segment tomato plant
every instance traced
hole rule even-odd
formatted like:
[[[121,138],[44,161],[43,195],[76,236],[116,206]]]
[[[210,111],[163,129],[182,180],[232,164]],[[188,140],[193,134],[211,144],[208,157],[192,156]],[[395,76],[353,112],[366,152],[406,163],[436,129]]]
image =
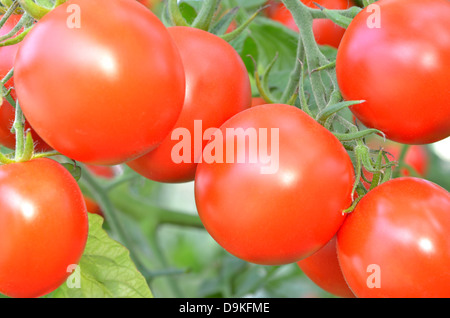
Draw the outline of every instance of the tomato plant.
[[[21,44],[15,62],[15,74],[16,88],[24,114],[37,133],[52,147],[64,155],[80,162],[109,165],[118,164],[135,158],[155,148],[170,131],[178,118],[184,99],[185,83],[183,67],[177,48],[161,21],[149,10],[135,1],[119,0],[110,1],[104,0],[99,1],[77,0],[59,6],[44,16],[32,29]]]
[[[236,115],[226,122],[220,129],[222,136],[218,135],[213,139],[219,144],[225,145],[222,155],[230,149],[235,149],[233,164],[227,154],[225,160],[220,156],[219,163],[200,163],[197,169],[195,181],[195,197],[200,218],[210,234],[221,246],[234,255],[247,261],[262,264],[284,264],[297,261],[312,254],[327,243],[334,235],[344,220],[343,210],[351,204],[350,193],[355,178],[350,158],[336,138],[302,111],[292,106],[277,104],[254,106]],[[268,143],[267,154],[272,153],[270,163],[254,147],[266,129],[272,138]],[[261,173],[261,167],[272,169],[272,164],[278,167],[269,173]],[[226,132],[233,129],[241,130],[240,137]],[[259,158],[253,162],[249,161],[251,157]],[[279,139],[275,136],[279,130]]]
[[[420,145],[448,136],[447,80],[444,73],[448,67],[448,2],[435,0],[317,1],[329,9],[320,11],[315,2],[294,0],[169,1],[153,6],[158,1],[130,0],[2,0],[0,6],[0,67],[2,100],[0,107],[0,138],[9,138],[9,149],[0,146],[0,297],[88,298],[119,297],[199,298],[412,297],[449,297],[449,178],[445,151],[436,151],[442,144]],[[268,17],[281,12],[295,24],[295,32]],[[169,311],[194,312],[188,301],[166,307]],[[372,142],[382,136],[393,140],[399,131],[407,142]],[[388,118],[391,129],[379,118]],[[48,143],[48,151],[38,149]],[[376,118],[373,124],[363,118]]]
[[[382,131],[388,139],[407,144],[425,144],[435,142],[450,136],[448,97],[448,71],[450,64],[450,2],[443,0],[414,0],[410,1],[382,0],[376,3],[376,11],[365,9],[356,16],[349,25],[338,50],[336,64],[337,79],[343,96],[348,100],[362,100],[366,102],[350,107],[353,113],[365,125]]]
[[[338,48],[341,40],[345,32],[345,29],[337,25],[329,19],[315,19],[313,22],[313,30],[317,43],[323,45],[327,45]],[[283,24],[293,30],[298,32],[299,30],[291,14],[282,3],[277,3],[275,2],[270,5],[275,6],[269,13],[270,18]],[[316,1],[310,0],[302,0],[301,2],[312,8],[319,8],[313,3],[316,3],[328,9],[346,9],[354,5],[353,1],[345,0],[320,0]]]
[[[450,263],[450,244],[448,237],[450,226],[450,194],[444,189],[426,180],[409,177],[403,177],[386,182],[371,191],[360,201],[355,210],[346,219],[338,234],[338,257],[344,275],[349,286],[357,297],[450,297],[450,275],[448,271]]]
[[[157,148],[149,153],[127,164],[142,175],[150,179],[162,182],[185,182],[194,180],[196,167],[201,155],[195,148],[195,139],[199,137],[203,139],[204,132],[208,129],[219,127],[228,119],[237,113],[249,107],[251,103],[251,90],[248,73],[241,58],[230,44],[218,37],[208,32],[190,27],[170,27],[169,31],[180,51],[185,68],[186,80],[186,96],[182,112],[173,130],[185,129],[189,131],[190,140],[181,140],[188,145],[182,150],[191,152],[180,163],[174,156],[184,157],[184,154],[173,153],[173,150],[183,137],[177,135],[169,134]],[[204,139],[199,149],[202,150],[208,140]],[[197,129],[194,121],[201,121],[201,127]]]
[[[337,254],[337,238],[335,235],[326,245],[312,255],[296,263],[303,272],[307,276],[320,287],[332,294],[340,297],[353,298],[354,294],[350,289],[347,284],[341,270]]]
[[[61,285],[72,272],[67,270],[70,265],[77,264],[81,257],[87,240],[88,226],[86,208],[82,194],[76,182],[67,170],[58,163],[50,159],[35,159],[27,162],[7,164],[0,167],[0,203],[1,207],[0,216],[0,292],[11,297],[37,297],[42,296],[52,291]]]

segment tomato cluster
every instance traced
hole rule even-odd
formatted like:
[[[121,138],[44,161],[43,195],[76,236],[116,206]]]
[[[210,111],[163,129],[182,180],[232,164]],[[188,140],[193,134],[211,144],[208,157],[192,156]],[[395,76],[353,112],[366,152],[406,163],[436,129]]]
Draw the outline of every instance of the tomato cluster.
[[[345,146],[332,131],[299,107],[282,103],[267,104],[263,98],[252,98],[252,88],[248,70],[233,46],[214,33],[188,26],[167,27],[147,7],[153,2],[121,0],[71,0],[53,9],[38,21],[20,44],[0,49],[0,72],[3,78],[14,66],[14,78],[6,83],[26,119],[25,129],[32,130],[36,152],[54,151],[73,160],[84,163],[88,169],[107,178],[115,176],[111,166],[126,165],[145,178],[164,183],[180,183],[194,181],[196,206],[202,223],[213,239],[229,253],[248,262],[264,265],[296,264],[319,286],[338,297],[450,297],[450,239],[450,193],[428,180],[411,176],[410,170],[400,170],[401,177],[385,181],[375,187],[368,184],[355,197],[355,186],[360,182],[354,160]],[[356,118],[369,127],[376,128],[393,141],[414,145],[403,160],[422,177],[426,176],[429,158],[421,145],[447,138],[450,134],[447,72],[450,67],[450,3],[445,0],[381,0],[382,26],[371,29],[367,23],[371,12],[366,8],[357,15],[346,30],[326,19],[316,19],[312,25],[317,43],[337,47],[336,78],[344,99],[365,101],[350,108]],[[54,159],[22,157],[0,166],[0,293],[13,297],[39,297],[57,289],[69,275],[68,267],[79,262],[84,250],[88,233],[87,210],[103,215],[98,205],[83,194],[73,176]],[[4,99],[0,112],[0,144],[13,149],[18,146],[10,127],[15,115],[14,107]],[[281,4],[276,4],[268,16],[283,23],[293,23],[292,14]],[[317,1],[328,9],[346,9],[354,4],[347,1]],[[385,153],[399,159],[400,151],[391,144],[383,145]],[[6,33],[21,19],[15,14],[1,30]],[[302,1],[307,7],[314,8],[313,1]],[[439,39],[432,39],[428,34],[436,34]]]

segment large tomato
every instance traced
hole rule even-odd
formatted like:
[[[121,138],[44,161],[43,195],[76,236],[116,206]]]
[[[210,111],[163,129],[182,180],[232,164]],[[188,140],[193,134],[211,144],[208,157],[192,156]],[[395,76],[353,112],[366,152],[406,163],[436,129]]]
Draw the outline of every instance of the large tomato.
[[[354,172],[351,160],[341,144],[331,133],[301,110],[293,106],[278,104],[254,106],[234,116],[222,125],[205,148],[204,155],[205,160],[198,165],[195,181],[195,197],[199,215],[205,227],[212,237],[226,250],[236,256],[249,262],[270,265],[292,263],[311,255],[322,247],[333,237],[345,218],[341,212],[351,204],[351,191],[354,180]]]
[[[196,150],[196,145],[201,151],[207,143],[207,138],[203,139],[203,134],[207,129],[220,127],[225,121],[237,113],[251,106],[251,88],[248,73],[241,58],[232,46],[222,39],[208,32],[189,27],[170,27],[169,31],[178,47],[185,67],[186,81],[186,94],[183,109],[174,129],[185,129],[189,134],[189,138],[169,134],[161,144],[155,150],[127,164],[142,175],[150,179],[161,182],[185,182],[194,180],[197,163],[201,157],[201,152]],[[188,145],[183,149],[190,152],[185,161],[181,162],[173,156],[183,156],[182,150],[172,152],[180,142]],[[197,145],[198,138],[201,142]]]
[[[356,208],[346,219],[338,234],[338,256],[342,271],[351,290],[359,297],[450,297],[450,241],[449,237],[450,227],[450,196],[449,192],[427,180],[409,177],[402,177],[387,182],[377,187],[361,199]]]
[[[450,136],[450,110],[448,82],[448,71],[450,67],[450,2],[446,0],[381,0],[370,6],[371,10],[365,9],[356,16],[347,29],[337,53],[336,69],[338,82],[343,95],[348,100],[365,100],[365,102],[351,107],[352,112],[366,126],[383,131],[389,139],[406,144],[425,144],[438,141]]]
[[[348,286],[342,273],[337,255],[337,239],[335,235],[327,244],[314,254],[296,263],[307,277],[308,277],[317,285],[326,291],[336,296],[348,298],[356,297],[354,295]]]
[[[15,73],[16,89],[26,118],[41,137],[56,150],[68,157],[84,163],[111,165],[134,159],[155,148],[172,129],[181,111],[184,99],[185,85],[184,72],[180,55],[166,28],[154,14],[136,1],[120,0],[71,0],[54,9],[37,23],[21,44],[15,62]]]
[[[75,180],[67,170],[58,163],[50,159],[36,159],[31,161],[4,165],[0,168],[0,293],[13,297],[40,297],[52,291],[61,285],[70,274],[69,266],[78,263],[84,250],[87,239],[88,229],[87,212],[83,196]]]
[[[313,31],[317,43],[323,45],[329,45],[333,47],[338,48],[342,37],[345,33],[345,29],[337,25],[329,19],[315,19],[313,22]],[[282,3],[270,3],[274,8],[270,10],[269,17],[274,20],[279,22],[291,29],[298,32],[298,28],[292,16],[292,15]],[[317,9],[319,8],[313,3],[316,3],[328,9],[346,9],[354,5],[353,0],[302,0],[300,1],[309,7]]]
[[[15,116],[15,109],[4,98],[0,108],[0,144],[8,148],[13,149],[15,148],[15,136],[11,131]],[[18,44],[8,46],[0,47],[0,78],[4,78],[13,66],[16,53],[18,48]],[[25,129],[31,132],[35,145],[35,151],[49,151],[51,149],[36,133],[26,121],[25,125]],[[20,15],[11,15],[0,30],[0,35],[5,35],[11,31],[19,21],[22,16]],[[14,76],[6,83],[5,87],[11,90],[10,95],[16,100],[16,95],[14,87]]]

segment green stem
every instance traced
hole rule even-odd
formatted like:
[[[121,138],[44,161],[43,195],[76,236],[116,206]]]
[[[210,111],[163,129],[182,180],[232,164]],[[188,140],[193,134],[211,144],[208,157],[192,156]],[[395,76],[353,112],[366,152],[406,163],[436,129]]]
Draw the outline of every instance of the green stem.
[[[324,65],[329,64],[329,62],[323,55],[318,46],[313,33],[312,26],[313,19],[307,7],[301,2],[297,0],[282,0],[282,1],[286,7],[291,13],[299,30],[299,36],[301,39],[305,52],[313,94],[316,104],[319,109],[324,109],[327,104],[326,90],[320,74],[312,71]]]
[[[305,54],[301,38],[299,37],[296,55],[296,63],[290,75],[288,83],[285,89],[281,98],[281,103],[285,103],[292,97],[299,86],[302,74],[303,62]]]
[[[6,164],[15,163],[16,161],[12,159],[9,158],[1,152],[0,153],[0,164]]]
[[[10,38],[0,43],[0,47],[8,46],[20,43],[22,41],[32,28],[33,27],[30,27],[26,29],[18,35],[12,38]]]
[[[200,29],[207,31],[209,30],[214,14],[216,11],[220,2],[220,0],[204,0],[201,8],[197,16],[193,22],[192,27]]]
[[[16,141],[15,152],[15,160],[18,161],[23,157],[24,151],[25,150],[24,143],[24,118],[23,113],[18,101],[17,101],[15,105],[15,119],[13,124],[13,128],[15,136]]]
[[[403,145],[402,145],[400,154],[398,160],[398,167],[396,168],[394,173],[393,176],[395,178],[399,177],[401,174],[401,169],[405,164],[405,159],[407,154],[410,147],[410,146],[405,144]]]
[[[35,153],[33,156],[34,160],[36,158],[46,158],[48,157],[61,155],[62,154],[57,151],[51,151],[47,152]]]
[[[228,42],[229,42],[235,39],[240,35],[242,34],[242,32],[246,30],[250,24],[258,15],[260,11],[259,9],[257,12],[256,12],[248,19],[242,24],[237,27],[236,29],[231,32],[220,36],[223,39]]]
[[[3,41],[7,39],[11,38],[17,33],[32,19],[29,15],[25,14],[26,15],[23,15],[17,23],[9,32],[4,35],[0,36],[0,41]]]
[[[172,25],[177,26],[190,26],[184,18],[179,8],[177,0],[168,0],[168,9],[170,21]]]
[[[19,6],[19,4],[17,0],[11,3],[11,4],[2,16],[1,20],[0,21],[0,29],[4,25],[11,15],[13,15],[15,11]],[[3,1],[2,2],[3,4]]]
[[[35,19],[39,20],[48,13],[51,9],[41,6],[31,0],[19,0],[20,5],[25,12],[26,12]]]

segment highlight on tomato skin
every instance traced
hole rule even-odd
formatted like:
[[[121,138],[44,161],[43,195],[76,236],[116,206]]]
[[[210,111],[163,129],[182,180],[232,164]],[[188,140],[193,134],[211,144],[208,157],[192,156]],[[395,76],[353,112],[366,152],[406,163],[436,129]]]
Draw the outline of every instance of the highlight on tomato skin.
[[[59,287],[71,273],[68,268],[78,263],[84,251],[88,234],[88,218],[85,203],[81,191],[72,175],[61,164],[46,157],[25,162],[7,164],[0,167],[0,293],[10,297],[21,298],[32,298],[44,296]]]
[[[373,189],[361,199],[353,212],[348,215],[337,235],[337,246],[339,262],[346,281],[357,297],[364,298],[446,298],[450,297],[450,252],[448,236],[450,229],[450,193],[434,183],[421,178],[401,177],[386,182]]]

